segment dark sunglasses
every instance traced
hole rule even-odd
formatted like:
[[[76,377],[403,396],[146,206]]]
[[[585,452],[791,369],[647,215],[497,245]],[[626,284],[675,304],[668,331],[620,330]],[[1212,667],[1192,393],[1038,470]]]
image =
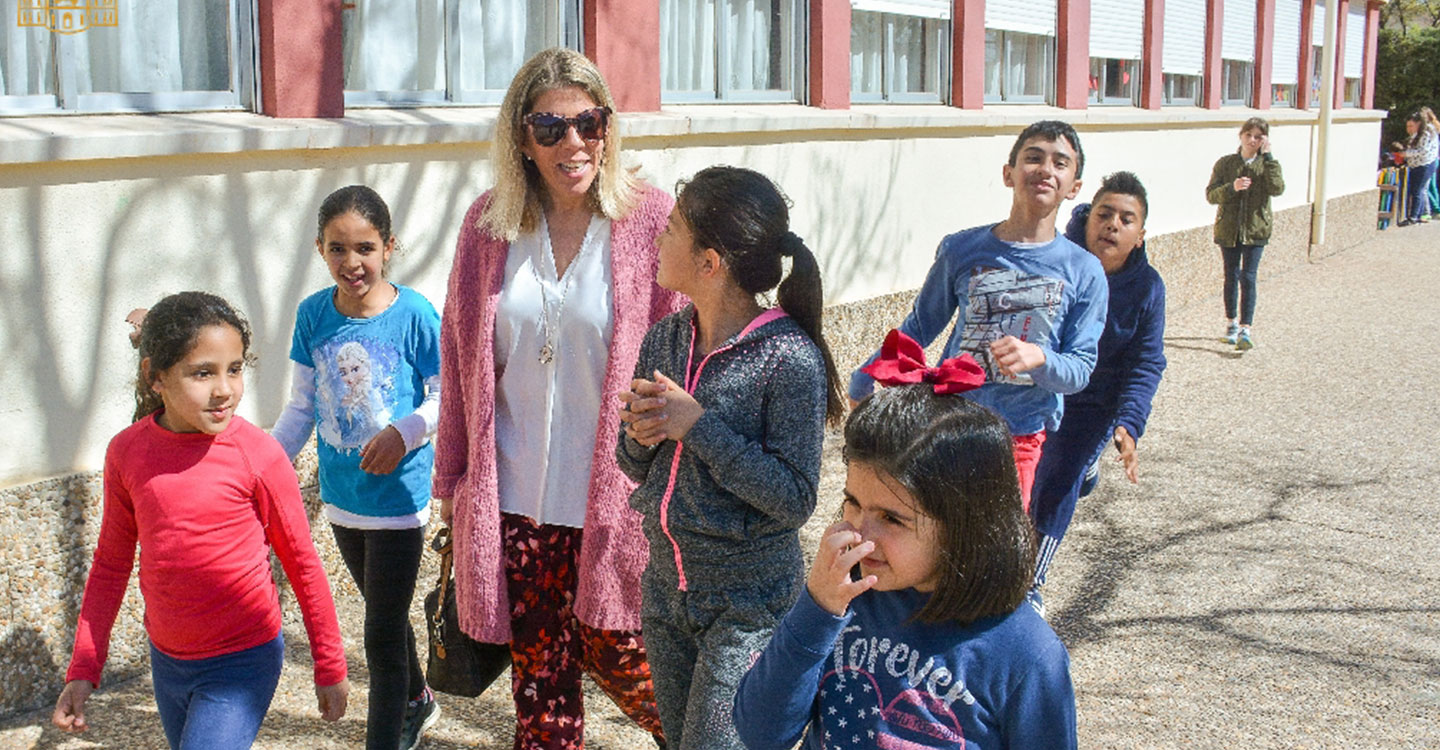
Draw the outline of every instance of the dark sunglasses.
[[[582,112],[573,117],[564,117],[557,114],[544,112],[534,112],[524,116],[521,121],[530,127],[532,136],[537,144],[543,147],[553,146],[566,137],[569,128],[574,127],[580,138],[589,141],[595,141],[605,138],[610,112],[608,107],[600,106]]]

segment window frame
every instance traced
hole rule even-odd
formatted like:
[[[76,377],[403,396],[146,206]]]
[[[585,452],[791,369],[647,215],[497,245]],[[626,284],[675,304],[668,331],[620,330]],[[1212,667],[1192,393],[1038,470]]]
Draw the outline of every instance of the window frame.
[[[1162,106],[1199,106],[1203,91],[1202,76],[1193,74],[1182,74],[1162,73]],[[1186,79],[1193,88],[1193,94],[1187,98],[1177,98],[1173,92],[1179,79]]]
[[[1221,106],[1242,106],[1249,107],[1254,99],[1253,85],[1254,63],[1249,61],[1229,59],[1222,59],[1221,74]],[[1230,96],[1230,87],[1234,66],[1243,66],[1243,72],[1237,79],[1243,82],[1243,96],[1239,97]]]
[[[229,74],[229,90],[219,91],[106,92],[80,93],[78,83],[81,34],[49,33],[53,94],[0,95],[0,116],[25,115],[118,114],[213,111],[256,111],[259,102],[258,55],[255,0],[227,0],[229,29],[227,55]]]
[[[1056,90],[1056,69],[1057,57],[1055,36],[1005,30],[1006,29],[985,28],[987,47],[992,33],[997,35],[1000,53],[999,70],[999,92],[993,95],[987,89],[983,94],[983,104],[1053,104]],[[1009,68],[1011,46],[1008,42],[1011,35],[1040,38],[1045,40],[1045,50],[1048,63],[1044,72],[1043,91],[1042,95],[1007,95],[1006,88],[1007,77],[1006,72]],[[989,78],[988,70],[985,77],[988,85]]]
[[[728,84],[733,44],[728,43],[735,32],[729,14],[725,12],[729,0],[714,0],[715,17],[714,87],[712,91],[681,91],[664,89],[664,23],[661,24],[660,61],[662,85],[661,90],[661,104],[689,104],[806,103],[808,84],[808,3],[798,0],[775,0],[786,4],[794,15],[791,25],[791,87],[789,91],[778,89],[759,90],[731,88]]]
[[[1297,84],[1272,84],[1271,89],[1271,102],[1272,106],[1290,107],[1294,108],[1297,104],[1296,96],[1299,88]],[[1288,90],[1287,95],[1282,97],[1282,90]]]
[[[359,90],[344,89],[343,94],[345,108],[403,108],[465,106],[498,106],[502,101],[507,89],[461,89],[460,82],[461,58],[465,43],[459,16],[459,0],[443,0],[444,29],[442,36],[445,88],[419,91]],[[553,5],[546,11],[554,15],[559,38],[549,40],[548,46],[562,46],[584,52],[584,0],[547,0]],[[567,24],[567,10],[573,10],[575,22],[573,28]]]
[[[875,11],[853,10],[851,29],[855,28],[853,17],[855,13],[871,13],[880,17],[881,35],[881,91],[877,93],[858,92],[855,88],[855,82],[852,75],[850,98],[852,103],[948,104],[951,74],[950,44],[953,32],[952,20]],[[938,49],[931,52],[938,62],[935,92],[893,91],[894,52],[897,22],[901,19],[911,19],[920,21],[923,29],[925,21],[940,23],[940,38],[937,43]],[[852,36],[852,55],[854,48]]]
[[[1090,57],[1090,78],[1096,82],[1096,87],[1088,92],[1087,101],[1088,105],[1109,107],[1118,106],[1138,106],[1140,99],[1140,88],[1142,61],[1137,59]],[[1126,98],[1117,97],[1109,98],[1105,96],[1111,63],[1134,65],[1134,72],[1128,85],[1130,90]],[[1096,68],[1099,64],[1098,75]]]

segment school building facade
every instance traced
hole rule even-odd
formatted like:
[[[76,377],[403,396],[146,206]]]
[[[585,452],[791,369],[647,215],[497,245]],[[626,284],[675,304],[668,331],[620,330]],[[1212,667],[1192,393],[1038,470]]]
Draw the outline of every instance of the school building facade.
[[[389,201],[402,248],[390,275],[440,304],[463,211],[492,181],[487,155],[498,103],[518,64],[539,49],[560,44],[584,50],[606,74],[618,101],[626,161],[664,189],[712,163],[739,164],[770,174],[792,198],[795,229],[816,250],[825,270],[832,344],[849,367],[903,316],[942,235],[1004,217],[1011,201],[1000,172],[1016,133],[1032,121],[1056,117],[1076,124],[1086,152],[1084,200],[1110,171],[1132,169],[1151,190],[1151,256],[1178,303],[1215,295],[1221,276],[1203,192],[1214,160],[1236,148],[1240,122],[1266,116],[1287,183],[1262,271],[1271,273],[1357,243],[1374,231],[1381,112],[1373,110],[1378,3],[1340,0],[499,0],[482,4],[450,0],[264,0],[52,2],[0,4],[0,232],[11,250],[0,265],[0,409],[7,418],[0,454],[0,714],[49,703],[58,687],[100,518],[98,470],[108,439],[128,422],[135,363],[123,317],[169,292],[202,288],[230,298],[251,319],[258,358],[240,413],[260,426],[272,424],[287,397],[289,340],[297,303],[330,281],[314,252],[315,214],[322,197],[341,185],[366,182]],[[133,675],[145,660],[138,591],[133,591],[116,630],[111,670]],[[1327,66],[1334,79],[1331,119],[1323,123],[1320,101]],[[76,29],[78,6],[104,8]],[[1312,229],[1315,206],[1324,208],[1324,239]],[[1332,56],[1321,48],[1330,25]]]

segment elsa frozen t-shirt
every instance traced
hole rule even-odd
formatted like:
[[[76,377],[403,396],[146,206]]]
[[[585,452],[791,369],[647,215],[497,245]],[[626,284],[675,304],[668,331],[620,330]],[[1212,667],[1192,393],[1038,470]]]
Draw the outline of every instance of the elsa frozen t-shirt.
[[[397,298],[388,309],[371,318],[348,318],[333,306],[334,287],[313,294],[299,305],[290,359],[315,370],[315,415],[321,496],[326,503],[354,514],[368,516],[398,516],[418,513],[428,502],[434,448],[428,443],[406,454],[391,475],[371,475],[360,470],[361,450],[375,435],[396,420],[411,414],[424,399],[424,380],[439,374],[439,315],[421,294],[397,284]]]

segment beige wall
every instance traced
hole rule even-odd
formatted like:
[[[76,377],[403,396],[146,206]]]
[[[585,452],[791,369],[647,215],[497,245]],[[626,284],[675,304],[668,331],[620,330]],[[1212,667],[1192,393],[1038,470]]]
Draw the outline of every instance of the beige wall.
[[[313,250],[314,210],[331,189],[358,181],[373,185],[390,203],[405,252],[393,262],[392,279],[415,287],[440,306],[459,220],[470,202],[491,180],[484,153],[491,123],[485,112],[361,112],[343,121],[277,121],[246,115],[60,118],[0,122],[0,232],[9,251],[0,270],[0,417],[0,486],[99,467],[108,438],[128,422],[134,363],[122,317],[167,293],[199,288],[225,295],[251,318],[259,360],[240,413],[263,426],[273,421],[286,395],[288,346],[295,306],[303,296],[330,282]],[[625,150],[644,176],[667,190],[679,179],[715,162],[749,166],[771,175],[794,199],[794,226],[822,258],[832,305],[918,287],[943,234],[1004,217],[1010,200],[999,175],[1015,133],[1029,121],[1073,114],[1087,150],[1085,199],[1105,173],[1123,168],[1135,170],[1151,190],[1151,236],[1208,226],[1214,211],[1202,199],[1211,164],[1236,146],[1236,129],[1249,110],[1098,110],[1071,114],[1043,107],[1010,107],[971,112],[935,107],[873,107],[832,114],[800,107],[694,108],[628,118]],[[1333,129],[1329,195],[1334,198],[1373,189],[1380,113],[1351,112]],[[1272,143],[1287,173],[1288,189],[1275,208],[1304,207],[1312,198],[1314,115],[1301,112],[1273,113]]]

